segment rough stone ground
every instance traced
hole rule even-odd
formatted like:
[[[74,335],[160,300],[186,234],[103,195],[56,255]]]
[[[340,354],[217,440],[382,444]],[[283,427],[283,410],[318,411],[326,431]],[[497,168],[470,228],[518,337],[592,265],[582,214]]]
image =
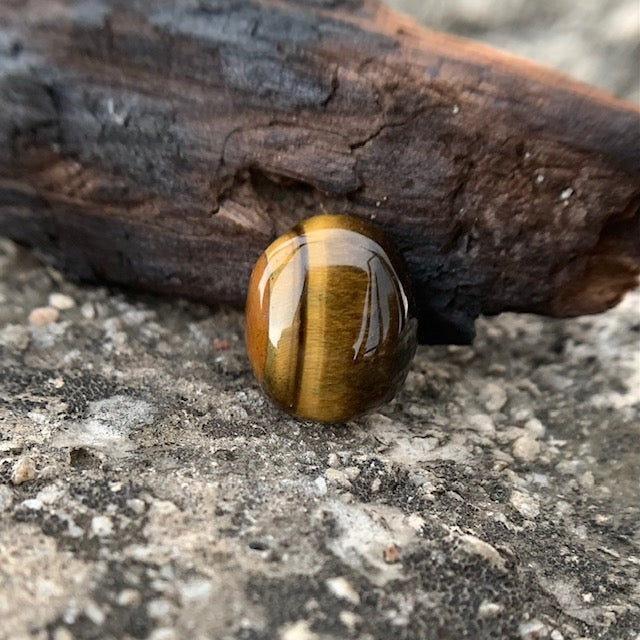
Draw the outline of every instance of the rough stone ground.
[[[395,402],[369,417],[345,426],[328,427],[293,421],[268,405],[252,379],[242,344],[242,319],[238,312],[108,289],[73,285],[8,241],[0,242],[0,639],[119,638],[249,640],[607,639],[638,640],[640,631],[640,293],[631,294],[619,308],[601,316],[563,322],[513,314],[480,321],[475,346],[420,348],[405,388]],[[609,31],[636,2],[473,2],[416,2],[434,26],[444,26],[545,57],[575,73],[584,63],[586,77],[631,97],[640,83],[633,70],[630,39],[624,28]],[[61,310],[31,311],[50,303]]]

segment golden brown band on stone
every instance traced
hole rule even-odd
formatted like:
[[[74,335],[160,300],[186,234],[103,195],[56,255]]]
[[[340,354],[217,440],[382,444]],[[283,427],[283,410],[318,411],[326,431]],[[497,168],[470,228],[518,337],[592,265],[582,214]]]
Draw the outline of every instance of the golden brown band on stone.
[[[359,219],[336,215],[323,215],[310,218],[276,240],[259,259],[251,277],[246,312],[246,337],[249,356],[256,376],[270,396],[285,410],[300,417],[326,421],[343,421],[391,398],[403,381],[415,348],[415,321],[410,317],[411,297],[401,261],[379,232]]]

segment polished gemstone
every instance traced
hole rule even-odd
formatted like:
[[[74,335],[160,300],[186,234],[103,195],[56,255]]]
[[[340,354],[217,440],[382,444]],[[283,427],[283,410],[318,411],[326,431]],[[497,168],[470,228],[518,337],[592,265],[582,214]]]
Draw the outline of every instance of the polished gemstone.
[[[412,302],[403,261],[388,239],[377,229],[357,218],[343,215],[320,215],[306,220],[273,242],[257,261],[251,277],[246,308],[246,340],[249,357],[256,377],[272,400],[286,411],[301,418],[331,422],[346,421],[392,398],[403,383],[416,346],[416,321],[412,316]]]

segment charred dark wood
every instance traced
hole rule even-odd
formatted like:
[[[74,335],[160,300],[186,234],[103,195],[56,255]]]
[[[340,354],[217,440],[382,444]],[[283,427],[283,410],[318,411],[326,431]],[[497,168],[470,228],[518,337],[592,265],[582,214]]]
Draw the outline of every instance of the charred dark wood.
[[[251,266],[266,244],[301,218],[324,211],[345,212],[375,220],[394,237],[407,258],[419,304],[422,342],[465,342],[471,340],[476,316],[510,310],[566,316],[603,311],[635,285],[640,266],[640,113],[636,108],[547,70],[475,44],[425,30],[367,0],[210,0],[182,2],[160,0],[84,1],[0,0],[0,232],[35,249],[46,259],[76,278],[107,281],[215,302],[242,303]]]

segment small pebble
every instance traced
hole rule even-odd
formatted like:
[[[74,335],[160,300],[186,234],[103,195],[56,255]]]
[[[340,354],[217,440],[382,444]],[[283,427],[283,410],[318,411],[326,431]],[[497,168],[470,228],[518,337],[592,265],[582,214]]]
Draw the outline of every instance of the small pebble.
[[[129,588],[123,590],[118,594],[117,601],[118,605],[125,607],[130,607],[138,605],[142,601],[141,594],[137,590]]]
[[[30,325],[35,326],[44,326],[56,322],[59,317],[59,310],[53,307],[39,307],[32,310],[28,319]]]
[[[92,518],[91,527],[92,534],[98,537],[105,537],[111,535],[113,531],[113,524],[111,519],[107,516],[96,516]]]
[[[52,505],[56,503],[64,494],[64,490],[52,484],[46,486],[41,490],[37,493],[37,499],[41,501],[45,505]]]
[[[519,626],[519,632],[522,640],[542,640],[548,637],[548,629],[543,623],[537,620],[534,620],[524,623]]]
[[[344,472],[347,478],[352,481],[356,480],[359,476],[361,472],[360,468],[353,466],[349,466],[344,469]]]
[[[518,438],[513,445],[513,455],[518,459],[525,462],[530,462],[536,459],[540,452],[540,443],[529,435],[525,435]]]
[[[84,530],[76,524],[73,520],[69,519],[67,523],[67,527],[68,535],[72,538],[79,538],[84,536]]]
[[[70,631],[65,627],[60,626],[56,629],[53,635],[53,640],[74,640],[74,638]]]
[[[319,476],[314,480],[314,484],[319,495],[325,495],[327,492],[327,483],[324,477]]]
[[[493,566],[497,568],[504,568],[505,562],[496,549],[488,543],[472,535],[467,534],[460,537],[461,547],[468,553],[480,556],[486,560]]]
[[[507,373],[507,366],[497,363],[493,363],[488,367],[487,372],[490,376],[491,375],[501,376]]]
[[[96,311],[94,305],[89,302],[85,302],[80,309],[81,314],[84,318],[89,320],[94,319],[96,315]]]
[[[535,418],[531,418],[525,422],[524,427],[534,438],[543,438],[546,432],[546,428],[541,421]]]
[[[84,612],[87,617],[97,626],[101,626],[105,619],[105,613],[99,607],[96,603],[92,601],[88,601],[84,608]]]
[[[128,509],[129,507],[135,514],[140,515],[145,512],[145,502],[138,498],[133,498],[126,501]]]
[[[0,346],[1,346],[18,351],[24,351],[27,347],[29,343],[30,337],[28,328],[22,325],[15,325],[9,324],[0,330]]]
[[[384,549],[383,554],[383,559],[385,563],[390,564],[394,564],[399,562],[400,556],[399,550],[397,546],[393,544],[391,544]]]
[[[279,633],[280,640],[317,640],[318,636],[309,628],[309,623],[303,620],[301,620],[294,623],[284,626]]]
[[[346,474],[342,471],[331,467],[325,471],[325,477],[328,484],[341,487],[347,489],[351,489],[352,485]]]
[[[531,519],[535,518],[539,513],[539,505],[536,499],[525,493],[518,491],[512,491],[510,499],[510,503],[524,518]]]
[[[482,435],[489,436],[495,435],[496,429],[493,421],[489,415],[483,414],[476,414],[469,416],[467,423],[468,428],[474,430]]]
[[[61,311],[70,309],[75,307],[75,303],[74,299],[69,296],[65,294],[59,293],[52,293],[49,297],[48,302],[50,307],[53,307]]]
[[[510,412],[512,419],[519,423],[524,423],[528,421],[532,416],[532,408],[528,406],[514,406]]]
[[[504,607],[498,603],[490,602],[484,599],[479,606],[478,611],[478,617],[481,619],[493,618],[502,612]]]
[[[204,602],[209,600],[213,589],[212,584],[209,580],[203,579],[192,579],[180,585],[179,590],[182,602]]]
[[[487,411],[491,413],[498,412],[503,408],[507,401],[507,394],[503,387],[493,382],[488,382],[483,388],[480,393],[481,398]]]
[[[326,580],[327,588],[337,597],[348,601],[355,605],[360,604],[360,597],[358,593],[347,579],[343,577],[337,577]]]
[[[34,462],[30,457],[26,456],[19,459],[15,464],[12,473],[11,480],[13,484],[17,485],[33,480],[36,476],[36,467]]]
[[[362,618],[358,615],[352,612],[347,610],[342,610],[339,615],[340,622],[348,629],[353,632],[362,622]]]
[[[338,455],[334,452],[333,452],[328,455],[328,463],[329,467],[336,468],[340,466],[340,461]]]
[[[35,511],[40,511],[43,507],[43,503],[37,498],[30,499],[24,500],[21,504],[24,508]]]

